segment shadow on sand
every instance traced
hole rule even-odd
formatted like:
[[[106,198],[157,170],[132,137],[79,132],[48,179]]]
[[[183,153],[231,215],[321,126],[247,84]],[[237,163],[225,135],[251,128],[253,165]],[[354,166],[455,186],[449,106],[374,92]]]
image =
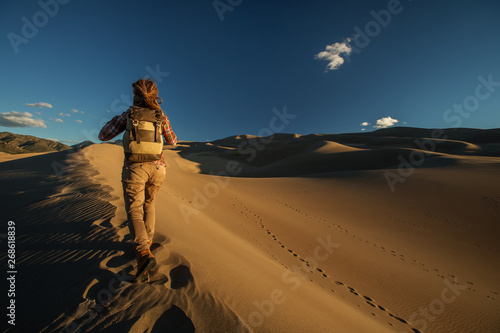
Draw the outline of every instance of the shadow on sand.
[[[74,308],[82,299],[83,289],[96,276],[100,274],[99,264],[103,259],[127,249],[129,245],[120,241],[110,223],[110,219],[114,216],[116,208],[108,202],[111,196],[105,187],[93,182],[91,177],[97,173],[79,153],[64,151],[0,163],[0,181],[2,206],[4,221],[14,220],[16,229],[16,305],[16,331],[37,332],[41,330],[62,313]]]

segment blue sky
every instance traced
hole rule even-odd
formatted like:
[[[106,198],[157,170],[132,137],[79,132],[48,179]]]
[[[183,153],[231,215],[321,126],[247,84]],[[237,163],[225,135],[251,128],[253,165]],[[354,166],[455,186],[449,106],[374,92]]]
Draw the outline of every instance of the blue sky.
[[[65,0],[19,1],[7,0],[0,3],[1,58],[0,79],[0,131],[78,142],[89,139],[98,142],[97,133],[105,121],[126,110],[131,93],[131,83],[142,77],[156,75],[163,108],[180,140],[213,140],[236,134],[256,134],[268,127],[276,112],[292,114],[280,132],[305,134],[358,132],[392,125],[432,128],[465,127],[500,128],[500,1],[345,1],[265,0],[123,1]],[[53,107],[34,107],[45,102]]]

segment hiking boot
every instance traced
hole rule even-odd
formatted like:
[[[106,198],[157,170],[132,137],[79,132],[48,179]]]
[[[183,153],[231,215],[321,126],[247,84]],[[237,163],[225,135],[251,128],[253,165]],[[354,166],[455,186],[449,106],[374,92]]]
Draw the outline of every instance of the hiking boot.
[[[135,282],[144,282],[148,280],[150,270],[156,266],[156,260],[152,254],[149,249],[141,251],[137,253],[137,258],[138,266],[136,275]]]

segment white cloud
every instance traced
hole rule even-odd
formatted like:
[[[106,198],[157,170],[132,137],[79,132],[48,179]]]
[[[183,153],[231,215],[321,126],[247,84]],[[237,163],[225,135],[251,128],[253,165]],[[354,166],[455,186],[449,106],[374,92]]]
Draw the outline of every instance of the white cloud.
[[[78,123],[82,123],[82,120],[74,120]]]
[[[53,138],[46,138],[44,139],[58,142],[60,140]]]
[[[371,124],[368,122],[364,122],[359,125],[361,126],[367,126]]]
[[[352,51],[350,44],[352,38],[346,38],[343,42],[339,43],[338,42],[330,45],[326,46],[325,50],[315,55],[315,59],[324,60],[328,61],[327,70],[325,71],[332,70],[337,70],[344,62],[344,58],[340,55],[349,55]]]
[[[366,129],[367,128],[362,128],[361,131],[365,131]]]
[[[40,102],[36,103],[26,103],[25,105],[32,107],[36,107],[40,108],[45,107],[49,108],[53,108],[53,106],[51,104],[43,102]]]
[[[45,122],[41,119],[33,119],[33,115],[28,112],[21,113],[14,111],[10,111],[12,112],[0,113],[0,126],[9,127],[37,127],[46,128]]]
[[[380,119],[378,119],[375,126],[372,127],[376,128],[386,128],[394,125],[399,122],[397,119],[394,119],[389,116],[390,117],[384,117]]]
[[[35,111],[36,114],[41,115],[42,113],[37,111],[36,113]]]
[[[84,114],[84,111],[79,110],[75,109],[70,110],[74,113],[79,113]]]
[[[60,116],[65,117],[63,116],[68,116],[68,117],[72,115],[69,114],[59,113]]]
[[[62,124],[63,120],[58,118],[53,121],[57,122],[61,122]]]

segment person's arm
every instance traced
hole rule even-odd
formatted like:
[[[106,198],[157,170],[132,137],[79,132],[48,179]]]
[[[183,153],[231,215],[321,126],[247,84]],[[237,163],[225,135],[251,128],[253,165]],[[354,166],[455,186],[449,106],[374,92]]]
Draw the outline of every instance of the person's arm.
[[[166,143],[167,143],[173,146],[176,146],[177,142],[177,138],[171,127],[170,123],[167,116],[165,115],[162,122],[163,126],[162,125],[163,129],[162,134],[165,139]]]
[[[126,111],[119,116],[114,117],[108,122],[106,124],[101,130],[98,137],[100,141],[108,141],[112,139],[125,130],[126,128],[127,121],[126,116]]]

